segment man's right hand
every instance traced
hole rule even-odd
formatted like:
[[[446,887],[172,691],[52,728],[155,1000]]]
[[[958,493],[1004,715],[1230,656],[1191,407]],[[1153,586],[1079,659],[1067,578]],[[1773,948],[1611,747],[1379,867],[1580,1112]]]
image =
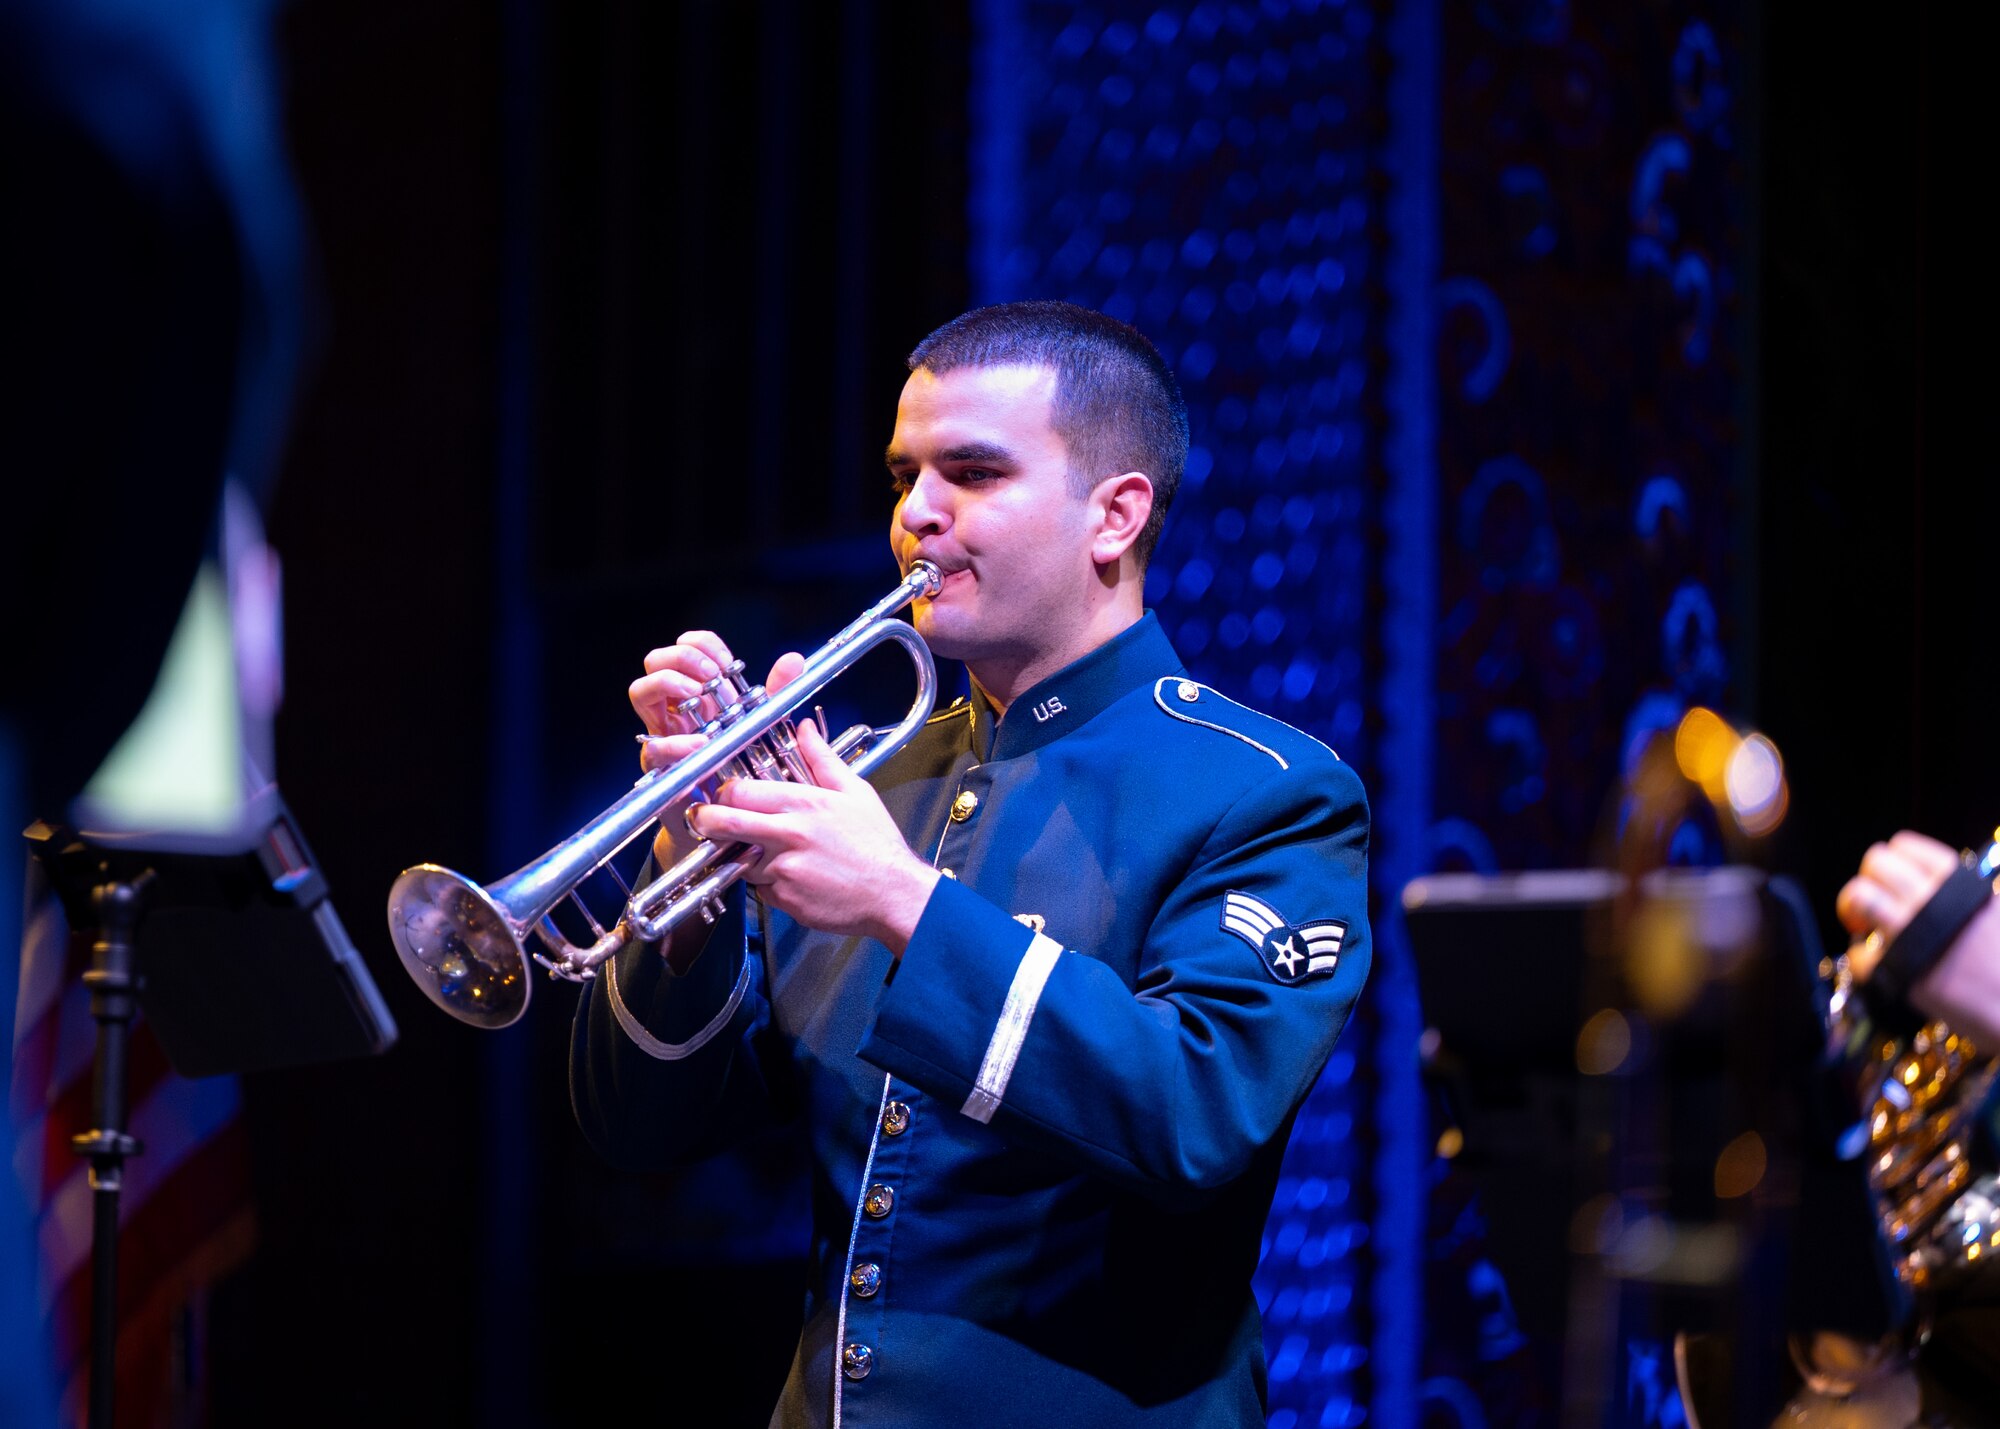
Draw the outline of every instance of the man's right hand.
[[[734,661],[725,642],[712,631],[691,631],[681,634],[674,644],[651,651],[644,659],[646,674],[632,683],[627,694],[646,731],[640,755],[644,770],[672,768],[708,742],[698,729],[714,712],[713,702],[705,702],[700,719],[681,712],[677,706],[701,692],[702,686]],[[688,801],[684,799],[663,812],[653,848],[656,863],[664,871],[694,846],[683,817]],[[797,677],[804,667],[803,656],[795,652],[780,656],[765,681],[766,690],[774,693]]]

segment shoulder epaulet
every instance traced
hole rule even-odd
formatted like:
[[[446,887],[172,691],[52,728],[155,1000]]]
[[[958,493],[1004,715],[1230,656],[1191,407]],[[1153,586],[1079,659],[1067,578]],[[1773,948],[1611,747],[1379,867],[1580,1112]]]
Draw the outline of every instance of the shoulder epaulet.
[[[1245,726],[1271,738],[1289,736],[1312,743],[1338,760],[1338,754],[1327,745],[1293,726],[1243,705],[1184,675],[1160,678],[1154,685],[1154,701],[1159,709],[1171,718],[1229,735],[1268,755],[1283,769],[1290,769],[1289,760],[1273,745],[1247,731]]]

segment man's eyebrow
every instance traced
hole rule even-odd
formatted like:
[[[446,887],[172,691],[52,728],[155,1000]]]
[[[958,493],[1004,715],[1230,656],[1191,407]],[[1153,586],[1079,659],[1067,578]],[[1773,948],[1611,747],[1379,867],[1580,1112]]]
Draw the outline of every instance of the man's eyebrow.
[[[939,456],[942,461],[957,464],[975,463],[997,465],[1015,465],[1018,458],[1008,449],[993,443],[973,442],[945,449]]]
[[[947,448],[940,452],[938,459],[942,462],[952,464],[985,464],[1010,466],[1018,464],[1018,459],[1012,451],[996,444],[981,442],[971,442]],[[885,464],[892,469],[913,464],[916,459],[892,445],[885,453]]]

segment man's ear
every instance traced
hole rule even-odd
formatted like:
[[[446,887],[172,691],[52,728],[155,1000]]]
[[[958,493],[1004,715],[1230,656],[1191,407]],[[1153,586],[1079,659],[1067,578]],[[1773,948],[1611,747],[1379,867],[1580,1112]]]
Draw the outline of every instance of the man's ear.
[[[1146,474],[1134,471],[1107,478],[1096,485],[1091,498],[1097,526],[1091,553],[1093,562],[1101,566],[1114,564],[1134,546],[1150,517],[1153,501],[1153,484]]]

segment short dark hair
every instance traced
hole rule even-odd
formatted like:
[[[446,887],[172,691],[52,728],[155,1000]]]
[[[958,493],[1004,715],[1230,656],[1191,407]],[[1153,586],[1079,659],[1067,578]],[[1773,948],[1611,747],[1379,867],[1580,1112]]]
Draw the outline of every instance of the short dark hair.
[[[1049,421],[1069,453],[1068,481],[1073,495],[1084,496],[1103,478],[1129,471],[1145,472],[1154,486],[1152,512],[1134,546],[1140,568],[1148,563],[1185,467],[1188,445],[1186,407],[1176,380],[1153,344],[1133,327],[1098,312],[1062,301],[1035,299],[970,310],[933,331],[909,355],[907,367],[941,376],[955,369],[1017,365],[1047,367],[1056,374]]]

